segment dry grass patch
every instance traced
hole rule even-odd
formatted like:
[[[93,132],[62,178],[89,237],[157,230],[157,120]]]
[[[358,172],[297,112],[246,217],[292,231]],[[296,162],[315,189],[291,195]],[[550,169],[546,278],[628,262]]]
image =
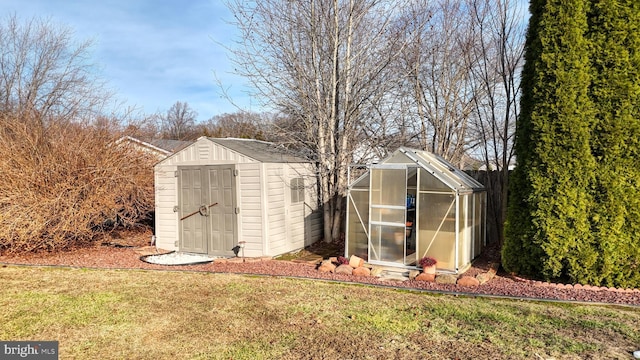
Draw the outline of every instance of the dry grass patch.
[[[223,274],[149,271],[77,270],[44,268],[0,267],[0,305],[4,310],[0,315],[0,338],[14,340],[51,339],[60,341],[61,359],[101,358],[106,359],[134,358],[143,359],[256,359],[379,358],[412,359],[418,356],[426,359],[467,358],[481,359],[542,357],[607,359],[628,357],[639,343],[640,309],[632,308],[539,303],[441,296],[356,285],[346,285],[317,281]]]

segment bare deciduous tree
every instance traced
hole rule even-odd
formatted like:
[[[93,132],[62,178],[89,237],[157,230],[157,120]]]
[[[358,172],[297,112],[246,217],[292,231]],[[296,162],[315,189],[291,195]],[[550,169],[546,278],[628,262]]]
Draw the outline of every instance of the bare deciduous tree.
[[[52,251],[94,242],[117,227],[134,227],[147,217],[153,209],[153,163],[158,160],[147,154],[122,146],[114,146],[117,134],[106,134],[101,129],[78,123],[51,121],[47,126],[46,141],[42,141],[41,133],[29,125],[37,120],[3,113],[0,117],[0,174],[0,250],[9,252],[30,251]]]
[[[515,123],[519,113],[518,101],[520,96],[519,75],[523,61],[525,22],[517,2],[512,0],[466,0],[472,22],[471,31],[476,40],[472,49],[466,54],[473,80],[472,84],[475,93],[480,94],[474,98],[474,105],[477,118],[475,129],[481,142],[481,150],[486,169],[499,171],[500,175],[493,181],[486,181],[486,186],[493,196],[489,198],[489,209],[493,214],[498,241],[502,245],[504,237],[503,225],[506,218],[509,169],[513,159],[513,144],[515,132]]]
[[[183,140],[193,135],[195,128],[195,121],[198,113],[190,107],[187,102],[177,101],[165,114],[160,116],[163,130],[164,138]]]
[[[86,120],[98,114],[112,95],[104,90],[103,85],[94,75],[94,65],[88,62],[88,53],[91,42],[74,43],[73,33],[69,28],[55,25],[49,21],[36,18],[21,23],[15,15],[4,19],[0,24],[0,110],[19,116],[35,114],[40,121],[45,122],[53,118],[60,120]]]
[[[0,251],[21,251],[56,250],[96,241],[117,227],[134,226],[148,216],[153,207],[153,181],[152,164],[155,159],[114,144],[119,134],[120,119],[103,114],[103,107],[110,98],[95,77],[87,58],[88,43],[74,44],[70,30],[43,20],[34,20],[21,24],[14,15],[0,25],[0,175]]]
[[[222,114],[214,116],[206,122],[198,126],[200,134],[213,137],[222,137],[243,138],[265,140],[265,135],[262,128],[262,122],[260,114],[240,111],[240,112]]]
[[[261,98],[301,126],[303,131],[295,133],[295,142],[307,148],[319,167],[320,197],[323,203],[325,242],[339,239],[344,211],[344,197],[347,185],[347,169],[358,143],[359,128],[367,122],[376,102],[384,100],[385,88],[393,83],[386,80],[389,66],[401,47],[393,42],[404,40],[391,36],[389,28],[398,8],[403,8],[404,3],[369,0],[296,1],[266,0],[253,3],[234,1],[228,4],[235,17],[235,22],[243,35],[237,47],[232,49],[238,72],[251,81]]]
[[[402,80],[404,92],[401,96],[412,100],[412,104],[404,110],[414,122],[414,131],[421,148],[442,156],[458,164],[467,151],[474,145],[470,140],[470,121],[473,115],[473,102],[476,95],[470,84],[471,78],[466,56],[475,40],[469,30],[469,17],[465,15],[465,8],[462,2],[454,0],[426,1],[414,1],[405,11],[404,19],[410,28],[404,34],[415,39],[409,43],[398,62],[398,78]]]
[[[346,168],[350,162],[383,157],[399,146],[406,145],[429,150],[459,165],[472,153],[483,154],[487,163],[502,164],[505,196],[514,120],[517,115],[518,71],[522,55],[523,33],[513,4],[508,1],[468,0],[464,2],[452,0],[408,0],[402,3],[378,0],[287,1],[267,0],[250,4],[237,0],[229,4],[242,35],[237,47],[230,49],[238,66],[236,71],[250,80],[259,97],[283,115],[274,125],[282,127],[281,136],[274,137],[299,150],[306,149],[310,159],[318,163],[325,222],[325,240],[330,241],[338,237],[344,208],[343,197],[347,185]]]

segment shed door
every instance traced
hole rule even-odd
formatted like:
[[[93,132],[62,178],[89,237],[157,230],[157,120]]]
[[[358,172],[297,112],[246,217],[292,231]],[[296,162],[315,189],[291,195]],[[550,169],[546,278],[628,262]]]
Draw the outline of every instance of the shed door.
[[[199,210],[203,203],[206,187],[203,188],[203,173],[202,168],[196,167],[191,167],[187,168],[179,168],[178,173],[179,195],[178,207],[180,239],[179,240],[179,247],[180,251],[197,253],[207,253],[206,238],[206,225],[205,218],[200,214]]]
[[[232,249],[236,243],[235,237],[236,233],[236,205],[234,182],[234,165],[221,165],[219,166],[211,166],[206,168],[207,182],[209,187],[207,204],[218,204],[209,208],[208,225],[209,232],[208,241],[208,253],[213,255],[228,256],[234,255]]]
[[[203,253],[212,255],[225,256],[233,255],[232,249],[236,243],[237,224],[234,170],[234,165],[219,165],[215,166],[199,166],[179,167],[178,171],[179,195],[179,208],[180,228],[179,250],[184,252]]]

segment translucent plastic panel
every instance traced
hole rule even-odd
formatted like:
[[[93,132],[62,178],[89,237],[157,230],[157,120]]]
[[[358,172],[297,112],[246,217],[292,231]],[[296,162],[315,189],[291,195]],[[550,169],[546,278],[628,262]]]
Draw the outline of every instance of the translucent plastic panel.
[[[399,263],[403,265],[404,261],[405,227],[396,226],[372,225],[371,228],[371,238],[370,259],[377,261]]]
[[[418,168],[416,167],[409,167],[407,171],[407,186],[413,188],[414,190],[417,186],[417,176]]]
[[[406,201],[406,169],[391,169],[371,168],[371,204],[374,205],[400,206],[404,206]]]
[[[390,157],[385,160],[385,163],[390,164],[414,164],[415,162],[404,154],[400,152],[396,153],[395,153]]]
[[[476,188],[480,189],[484,187],[473,178],[457,168],[440,156],[423,151],[419,151],[415,154],[424,161],[437,172],[441,174],[450,185],[460,189],[461,188],[473,189]]]
[[[474,245],[475,247],[474,240],[475,240],[477,231],[475,219],[475,210],[477,205],[476,202],[475,194],[465,195],[467,199],[466,211],[467,209],[466,218],[466,225],[467,229],[466,234],[466,249],[465,251],[466,261],[463,265],[469,264],[474,257],[475,259],[474,250],[475,252]]]
[[[434,257],[438,262],[437,266],[439,269],[455,271],[455,214],[456,210],[455,203],[455,198],[453,194],[438,194],[420,193],[418,201],[419,206],[418,213],[418,242],[417,247],[418,257],[420,258],[426,255]]]
[[[471,245],[473,225],[473,198],[469,195],[459,196],[459,227],[458,250],[458,268],[464,267],[471,262]]]
[[[430,173],[423,169],[420,169],[420,175],[419,180],[420,184],[419,189],[421,191],[452,191],[449,187],[443,183]]]
[[[371,211],[371,222],[377,222],[396,223],[401,225],[405,224],[405,217],[406,213],[405,209],[374,208],[372,206]]]
[[[370,185],[370,176],[368,172],[367,173],[356,181],[350,186],[353,188],[364,189],[368,189]]]
[[[357,191],[353,190],[349,192],[347,212],[348,221],[347,248],[347,256],[355,255],[367,260],[368,246],[368,240],[366,232],[368,228],[369,202],[369,191]]]

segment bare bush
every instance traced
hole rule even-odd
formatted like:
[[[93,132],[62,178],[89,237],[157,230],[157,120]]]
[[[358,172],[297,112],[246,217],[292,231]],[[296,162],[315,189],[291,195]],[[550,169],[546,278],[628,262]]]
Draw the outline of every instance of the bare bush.
[[[0,200],[0,249],[5,252],[58,250],[91,243],[116,227],[127,227],[134,226],[147,216],[153,208],[153,159],[126,147],[114,145],[114,137],[97,128],[66,121],[51,122],[44,132],[37,125],[40,119],[3,115],[0,119]]]

